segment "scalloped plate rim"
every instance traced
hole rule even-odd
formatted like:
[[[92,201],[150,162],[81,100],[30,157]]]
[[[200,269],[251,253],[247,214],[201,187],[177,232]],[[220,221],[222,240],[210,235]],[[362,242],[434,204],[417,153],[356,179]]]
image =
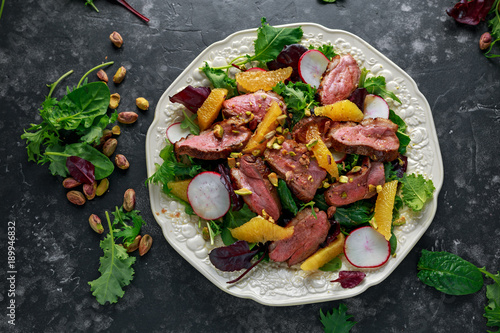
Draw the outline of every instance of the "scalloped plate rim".
[[[411,240],[412,246],[405,246],[398,256],[397,264],[393,264],[380,276],[374,277],[367,283],[365,282],[353,289],[343,289],[341,295],[330,293],[316,294],[297,297],[280,298],[269,300],[250,290],[233,291],[230,285],[221,285],[219,280],[200,267],[200,259],[192,257],[185,253],[176,242],[170,240],[166,230],[155,213],[153,198],[156,185],[149,185],[150,204],[153,215],[159,225],[166,240],[179,254],[212,283],[220,289],[236,297],[250,299],[264,305],[271,306],[290,306],[337,300],[353,297],[362,293],[370,287],[377,285],[385,280],[396,269],[425,233],[435,216],[438,202],[438,196],[443,184],[444,176],[443,164],[437,135],[430,106],[424,95],[420,91],[416,83],[406,72],[363,39],[347,31],[327,28],[319,24],[302,22],[280,25],[274,27],[295,27],[299,26],[303,28],[312,27],[322,30],[327,33],[345,35],[357,41],[397,70],[397,75],[403,75],[406,82],[411,83],[412,87],[418,98],[419,102],[424,102],[422,106],[427,117],[425,122],[430,126],[429,137],[433,142],[434,162],[438,178],[432,178],[436,189],[432,201],[427,204],[430,209],[429,218],[422,222],[422,231]],[[178,84],[194,67],[199,61],[207,58],[207,54],[214,48],[220,45],[225,45],[232,39],[240,35],[255,34],[256,28],[234,32],[222,40],[213,43],[206,48],[194,59],[190,63],[169,86],[162,95],[155,109],[155,115],[146,135],[146,151],[147,173],[149,178],[154,172],[154,160],[155,156],[151,156],[149,149],[154,136],[153,132],[157,129],[161,111],[163,111],[165,101],[169,96],[171,88]]]

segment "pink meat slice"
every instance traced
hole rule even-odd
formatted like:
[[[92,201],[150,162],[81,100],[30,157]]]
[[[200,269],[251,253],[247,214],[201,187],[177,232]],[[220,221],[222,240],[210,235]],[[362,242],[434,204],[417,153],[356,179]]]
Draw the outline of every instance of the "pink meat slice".
[[[270,182],[267,177],[270,172],[265,164],[262,160],[251,155],[245,155],[239,159],[239,168],[231,168],[231,177],[236,189],[246,188],[252,192],[252,194],[243,196],[244,201],[252,211],[260,215],[262,215],[263,210],[276,221],[279,219],[281,212],[281,206],[276,188]]]
[[[231,152],[240,151],[242,150],[249,140],[252,134],[250,130],[241,124],[241,121],[234,119],[228,119],[218,123],[216,123],[222,126],[224,133],[221,139],[216,137],[212,129],[209,129],[204,131],[198,135],[190,135],[175,143],[174,149],[177,155],[187,155],[194,158],[209,160],[215,160],[228,157]]]
[[[290,221],[287,226],[294,226],[294,232],[292,236],[286,239],[273,242],[270,246],[270,251],[269,256],[273,261],[280,262],[287,261],[288,265],[291,266],[304,260],[318,250],[320,244],[324,242],[328,234],[330,226],[325,212],[317,210],[315,212],[316,216],[315,218],[310,207],[298,212],[297,216]]]
[[[254,130],[264,117],[271,104],[273,101],[277,102],[284,113],[286,113],[287,108],[282,97],[272,91],[268,92],[261,90],[254,93],[237,96],[223,102],[223,113],[226,118],[233,117],[238,117],[241,119],[250,119],[251,115],[246,113],[252,113],[254,117],[248,124],[250,129]]]
[[[344,56],[336,56],[329,63],[321,81],[318,91],[320,102],[324,105],[332,104],[341,100],[347,99],[357,87],[359,82],[361,71],[355,59],[350,55],[346,55]]]
[[[306,146],[289,139],[284,141],[282,145],[282,149],[267,149],[264,153],[265,159],[271,169],[277,173],[280,178],[284,179],[294,195],[301,201],[308,202],[312,200],[318,188],[326,176],[326,171],[320,167],[315,159],[311,159],[311,153],[307,150]]]
[[[348,177],[348,183],[335,182],[325,193],[325,200],[328,205],[337,207],[347,205],[360,200],[373,197],[377,193],[376,186],[385,184],[385,176],[383,163],[379,162],[370,162],[369,158],[365,157],[362,164],[361,170],[357,172],[350,172],[345,175]]]
[[[356,154],[368,156],[373,160],[383,162],[392,161],[398,157],[399,141],[396,133],[398,126],[388,119],[378,118],[368,118],[358,124],[351,122],[334,122],[331,127],[330,134],[332,148],[338,151],[350,154]]]

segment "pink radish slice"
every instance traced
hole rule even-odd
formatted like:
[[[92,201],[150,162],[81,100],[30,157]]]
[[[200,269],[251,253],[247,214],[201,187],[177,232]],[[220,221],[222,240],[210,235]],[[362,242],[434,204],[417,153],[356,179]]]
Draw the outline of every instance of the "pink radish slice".
[[[181,139],[188,136],[188,135],[192,133],[187,129],[182,129],[180,125],[182,124],[178,122],[171,125],[167,128],[166,133],[168,140],[173,144],[180,140]]]
[[[364,119],[369,118],[382,118],[389,119],[389,107],[386,101],[381,97],[373,94],[369,94],[365,97],[364,106]]]
[[[348,261],[354,266],[361,268],[372,268],[379,267],[386,263],[390,256],[390,243],[386,240],[384,236],[375,230],[370,225],[365,227],[361,227],[352,231],[346,239],[344,245],[344,254]]]
[[[325,72],[329,62],[328,58],[321,52],[317,50],[308,50],[303,54],[299,60],[298,66],[299,74],[303,82],[309,84],[315,88],[318,88],[323,74]]]
[[[254,67],[252,68],[245,70],[247,71],[265,71],[267,70],[258,67]],[[237,84],[237,89],[239,93],[247,93],[247,92],[243,87],[242,88],[240,84]]]
[[[331,151],[333,157],[336,163],[340,163],[346,159],[347,154],[343,152]]]
[[[207,171],[199,174],[194,177],[189,184],[187,191],[188,200],[195,213],[202,218],[206,220],[212,220],[220,218],[226,214],[230,207],[230,197],[228,192],[220,179],[221,175],[215,172]]]

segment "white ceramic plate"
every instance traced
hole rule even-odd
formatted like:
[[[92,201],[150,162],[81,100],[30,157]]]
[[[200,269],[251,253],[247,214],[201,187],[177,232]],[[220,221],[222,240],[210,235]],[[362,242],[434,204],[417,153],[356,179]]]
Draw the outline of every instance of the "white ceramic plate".
[[[389,100],[390,107],[406,121],[412,141],[408,149],[409,166],[408,172],[422,174],[433,180],[436,189],[433,200],[427,204],[423,211],[416,215],[406,211],[407,223],[394,229],[398,239],[397,255],[381,268],[367,271],[366,279],[358,286],[352,289],[342,289],[339,284],[329,282],[337,278],[338,273],[317,272],[311,273],[302,271],[297,267],[288,268],[286,264],[270,263],[261,263],[237,284],[229,285],[226,282],[238,276],[239,272],[220,272],[211,265],[207,255],[213,246],[203,240],[198,224],[198,219],[184,213],[183,206],[163,195],[159,186],[151,185],[149,189],[152,211],[166,239],[172,247],[192,265],[213,283],[226,292],[239,297],[249,298],[266,305],[283,306],[334,300],[352,297],[381,282],[398,266],[424,233],[432,221],[437,208],[437,198],[443,182],[443,170],[441,154],[429,104],[419,91],[416,84],[404,71],[367,43],[353,34],[339,30],[332,30],[316,24],[308,23],[287,24],[286,27],[302,26],[304,33],[302,44],[319,46],[324,43],[331,43],[338,54],[351,54],[358,62],[360,66],[369,69],[373,75],[386,77],[387,88],[395,93],[402,102],[402,106]],[[188,85],[199,86],[209,86],[209,82],[198,69],[206,61],[213,66],[225,65],[229,61],[239,55],[252,53],[256,30],[252,29],[234,33],[222,41],[216,42],[203,51],[182,73],[164,93],[157,105],[154,120],[147,133],[146,146],[146,153],[148,177],[155,173],[155,163],[163,163],[158,154],[165,144],[165,131],[169,125],[182,119],[181,105],[170,103],[168,98]],[[344,260],[343,269],[354,269]]]

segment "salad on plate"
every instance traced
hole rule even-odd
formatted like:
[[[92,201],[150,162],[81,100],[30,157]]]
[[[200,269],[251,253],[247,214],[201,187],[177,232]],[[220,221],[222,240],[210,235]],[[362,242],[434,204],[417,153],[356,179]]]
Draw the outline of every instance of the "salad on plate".
[[[302,27],[272,27],[263,19],[255,40],[253,55],[238,56],[223,65],[205,62],[199,70],[211,84],[204,86],[186,86],[169,97],[170,102],[182,104],[184,120],[169,124],[166,133],[165,147],[160,152],[162,163],[157,165],[148,182],[161,185],[164,194],[185,206],[185,213],[198,217],[198,226],[212,248],[208,256],[214,268],[226,272],[238,271],[242,274],[228,282],[237,282],[262,260],[307,272],[339,271],[336,281],[344,288],[355,288],[370,270],[385,265],[395,253],[398,243],[394,229],[406,224],[406,212],[419,212],[432,197],[435,189],[432,181],[419,174],[407,173],[408,159],[405,154],[411,142],[406,123],[390,106],[401,103],[396,94],[387,88],[384,76],[376,76],[360,66],[352,55],[335,49],[331,44],[309,45],[304,42]]]

